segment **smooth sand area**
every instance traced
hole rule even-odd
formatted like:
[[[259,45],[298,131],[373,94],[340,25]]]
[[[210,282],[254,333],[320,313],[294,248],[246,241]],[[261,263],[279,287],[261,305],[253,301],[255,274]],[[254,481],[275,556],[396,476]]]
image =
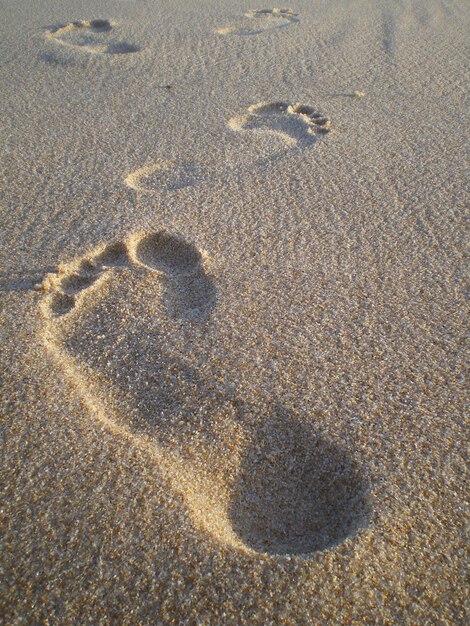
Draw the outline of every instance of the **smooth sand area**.
[[[463,218],[467,187],[469,5],[463,0],[297,0],[286,6],[231,0],[3,0],[0,6],[1,212],[0,282],[2,347],[1,552],[2,587],[0,621],[6,624],[370,625],[463,624],[465,525],[464,335],[466,319]]]

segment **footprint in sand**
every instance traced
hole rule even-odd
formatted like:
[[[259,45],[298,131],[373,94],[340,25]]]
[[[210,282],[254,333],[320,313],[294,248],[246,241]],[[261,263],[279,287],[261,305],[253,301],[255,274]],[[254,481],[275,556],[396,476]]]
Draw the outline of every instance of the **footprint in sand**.
[[[157,463],[168,486],[181,497],[195,525],[222,544],[238,550],[280,556],[305,556],[337,545],[367,525],[370,511],[367,483],[350,453],[340,443],[329,441],[277,405],[264,414],[215,380],[205,381],[196,366],[190,365],[183,353],[166,350],[166,325],[176,316],[188,320],[188,327],[177,326],[179,332],[204,333],[204,325],[216,301],[216,289],[208,268],[208,255],[180,237],[162,231],[135,236],[99,249],[45,276],[42,283],[43,343],[72,386],[80,394],[91,415],[112,430],[147,451],[151,459]],[[171,318],[160,317],[153,294],[162,295]],[[203,360],[208,359],[203,347]]]
[[[55,26],[46,32],[46,37],[54,42],[67,47],[76,48],[89,53],[100,54],[109,54],[109,55],[134,53],[139,51],[141,47],[123,40],[119,40],[115,38],[114,33],[115,23],[105,19],[97,19],[89,21],[81,20]]]
[[[125,177],[124,181],[127,186],[136,191],[154,193],[161,191],[174,191],[193,186],[203,180],[203,172],[199,167],[191,163],[185,162],[163,161],[142,167],[132,172]]]
[[[331,124],[329,118],[311,106],[299,104],[290,104],[286,102],[259,102],[248,107],[247,113],[229,119],[228,126],[235,131],[250,131],[256,133],[272,133],[278,135],[289,145],[303,147],[313,144],[317,140],[318,136],[329,132]]]
[[[288,8],[275,8],[249,11],[244,14],[244,19],[230,25],[217,28],[216,32],[223,35],[233,34],[240,35],[255,35],[263,32],[288,26],[295,23],[299,22],[298,15]]]

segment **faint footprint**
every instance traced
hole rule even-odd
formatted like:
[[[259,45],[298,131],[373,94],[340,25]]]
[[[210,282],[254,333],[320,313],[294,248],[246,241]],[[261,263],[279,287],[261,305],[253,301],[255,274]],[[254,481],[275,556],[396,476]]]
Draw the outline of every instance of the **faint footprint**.
[[[72,311],[79,302],[90,289],[104,279],[107,273],[114,268],[130,268],[138,266],[154,271],[158,271],[163,287],[163,296],[169,315],[191,319],[203,318],[209,313],[215,302],[215,287],[211,278],[207,275],[204,265],[208,256],[199,251],[196,247],[177,236],[162,232],[132,238],[127,242],[118,242],[105,247],[94,254],[69,265],[59,268],[58,272],[47,274],[38,288],[49,295],[43,303],[43,310],[48,318],[60,317]]]
[[[231,34],[242,35],[255,35],[270,30],[285,27],[295,23],[299,22],[298,15],[288,8],[275,8],[249,11],[244,14],[245,19],[230,25],[217,28],[216,32],[223,35]]]
[[[187,162],[163,161],[148,166],[142,167],[127,175],[124,180],[125,184],[132,189],[143,192],[154,193],[162,190],[173,191],[192,186],[203,180],[203,175],[202,170],[193,164]]]
[[[228,125],[232,130],[240,132],[250,132],[254,134],[269,134],[281,138],[288,147],[306,148],[316,142],[319,136],[326,134],[330,131],[330,119],[310,105],[290,104],[286,102],[260,102],[250,106],[245,114],[228,119]],[[285,153],[275,151],[271,158]]]
[[[124,41],[113,39],[112,34],[115,24],[109,20],[101,19],[96,19],[90,21],[80,20],[56,26],[46,32],[47,38],[55,42],[64,46],[73,47],[90,53],[111,54],[124,54],[133,53],[139,51],[140,47],[134,44]]]
[[[282,139],[288,147],[305,148],[315,143],[319,136],[328,134],[331,124],[329,118],[312,106],[285,102],[261,102],[249,106],[245,114],[230,118],[227,123],[233,131],[276,136]],[[123,177],[125,184],[135,191],[153,193],[160,191],[174,191],[195,185],[209,178],[213,180],[220,176],[220,168],[208,167],[204,170],[195,164],[184,161],[163,161],[139,168]],[[250,162],[247,167],[242,165],[234,168],[222,168],[222,177],[232,171],[243,175],[246,170],[251,171],[252,165]],[[259,166],[286,153],[275,148],[268,157],[257,161]]]

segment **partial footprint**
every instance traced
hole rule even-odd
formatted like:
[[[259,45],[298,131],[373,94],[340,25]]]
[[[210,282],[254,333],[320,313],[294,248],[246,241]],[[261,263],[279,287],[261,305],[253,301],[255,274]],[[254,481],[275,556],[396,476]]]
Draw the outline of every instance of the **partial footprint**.
[[[199,251],[195,246],[176,236],[163,232],[131,237],[128,242],[117,242],[96,251],[96,253],[69,265],[59,268],[58,272],[47,274],[38,288],[49,295],[43,303],[43,310],[47,318],[60,317],[71,312],[90,289],[104,279],[110,270],[122,268],[143,267],[149,270],[158,271],[162,286],[163,297],[168,311],[171,316],[193,319],[205,318],[215,304],[215,287],[213,281],[206,273],[207,255]]]
[[[284,27],[299,22],[298,15],[288,8],[275,8],[249,11],[244,14],[244,20],[239,21],[234,24],[217,28],[216,32],[223,35],[231,34],[242,35],[255,35],[266,31]]]
[[[239,132],[247,132],[280,138],[289,147],[304,148],[315,143],[319,136],[324,135],[330,131],[330,119],[310,105],[292,104],[285,102],[261,102],[249,106],[245,114],[230,118],[227,123],[232,130]],[[220,175],[219,169],[212,167],[201,168],[193,163],[172,160],[154,163],[140,168],[126,175],[123,180],[128,187],[138,192],[155,193],[162,191],[174,191],[193,186],[209,178],[213,179]],[[272,150],[270,145],[267,158],[258,160],[258,164],[264,164],[268,161],[285,153],[285,149],[279,153],[278,146]],[[221,169],[225,174],[230,171],[242,173],[243,167]]]
[[[140,51],[140,46],[121,40],[116,40],[113,35],[114,23],[108,20],[98,19],[89,21],[85,20],[80,20],[56,26],[47,31],[47,38],[55,42],[64,46],[80,49],[89,53],[110,54],[126,54]]]
[[[163,161],[151,165],[140,168],[129,174],[125,177],[124,181],[128,187],[137,191],[152,193],[164,190],[167,191],[174,191],[195,185],[203,179],[203,174],[201,169],[193,164],[187,162]]]
[[[328,133],[330,129],[330,119],[310,105],[290,104],[286,102],[262,102],[249,106],[246,114],[229,119],[228,125],[233,131],[270,134],[279,137],[290,147],[304,148],[315,143],[319,136]]]

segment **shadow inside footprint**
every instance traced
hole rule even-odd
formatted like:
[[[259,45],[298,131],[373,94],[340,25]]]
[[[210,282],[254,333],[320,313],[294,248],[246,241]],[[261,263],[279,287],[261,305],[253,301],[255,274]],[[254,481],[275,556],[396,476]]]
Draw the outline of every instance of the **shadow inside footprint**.
[[[296,420],[274,417],[260,426],[252,442],[246,450],[229,507],[229,515],[234,530],[245,544],[253,550],[278,555],[307,554],[334,546],[366,525],[369,513],[367,482],[360,474],[357,466],[347,451],[311,432],[307,426]]]
[[[83,290],[89,287],[97,280],[97,276],[87,276],[76,274],[72,274],[64,278],[61,285],[62,289],[65,294],[73,295],[78,293]]]
[[[109,44],[106,49],[106,54],[125,54],[134,53],[140,51],[140,47],[134,44],[131,44],[127,42],[123,41],[124,42],[118,42],[113,44]]]
[[[105,247],[93,260],[93,267],[114,267],[125,266],[129,263],[129,259],[127,247],[124,242],[115,242]]]
[[[90,20],[89,27],[90,29],[96,32],[107,32],[111,30],[112,28],[111,24],[109,20],[101,19],[96,19],[91,21]]]
[[[59,317],[68,313],[74,308],[75,304],[75,296],[72,294],[61,293],[57,293],[52,296],[50,304],[50,311],[53,317]]]

